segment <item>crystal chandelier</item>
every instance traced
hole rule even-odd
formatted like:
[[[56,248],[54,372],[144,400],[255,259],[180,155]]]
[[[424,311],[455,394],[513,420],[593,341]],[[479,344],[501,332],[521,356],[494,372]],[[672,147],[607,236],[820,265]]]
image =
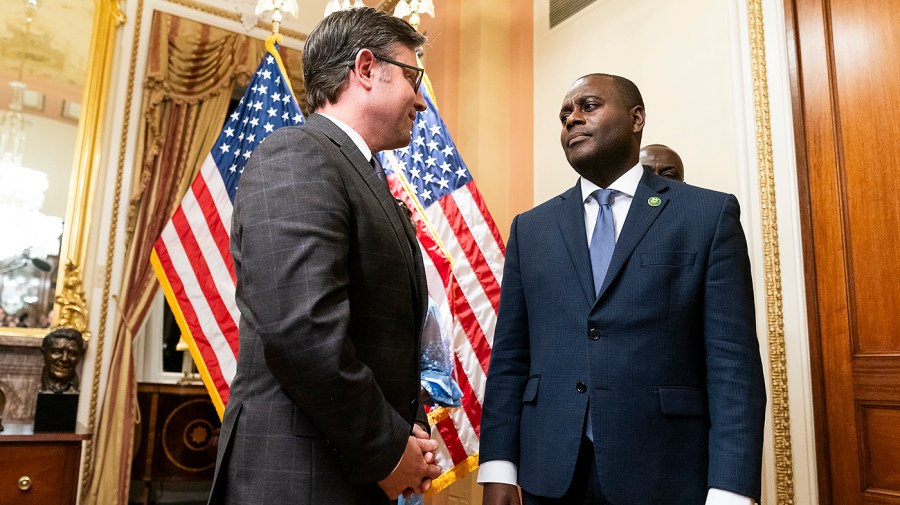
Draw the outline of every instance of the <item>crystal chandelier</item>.
[[[354,8],[364,7],[366,5],[360,0],[355,0],[352,2],[349,0],[329,0],[325,8],[324,17],[326,17],[332,13],[343,10],[347,10]]]
[[[267,12],[272,11],[273,33],[277,34],[281,23],[285,14],[289,14],[296,18],[300,15],[297,0],[258,0],[255,12],[257,17]]]
[[[4,239],[0,241],[0,263],[26,252],[32,257],[41,258],[58,253],[62,224],[61,218],[44,215],[40,210],[43,206],[45,193],[50,184],[46,173],[23,166],[23,156],[26,137],[26,122],[22,113],[26,86],[23,81],[25,57],[29,42],[30,29],[37,9],[40,5],[39,0],[23,0],[26,8],[25,28],[17,80],[9,82],[14,94],[8,108],[0,112],[0,214],[4,219]]]
[[[40,5],[39,0],[24,0],[26,8],[25,25],[22,50],[20,57],[17,80],[8,83],[12,88],[12,99],[7,110],[0,111],[0,166],[21,166],[25,139],[25,122],[22,113],[26,85],[23,81],[25,54],[27,50],[31,28],[36,11]]]
[[[394,10],[393,15],[402,18],[408,18],[408,22],[417,29],[420,22],[420,16],[426,14],[430,15],[433,19],[435,15],[433,0],[399,0]]]
[[[13,81],[8,84],[12,87],[12,99],[8,108],[0,113],[0,167],[5,167],[9,165],[21,165],[25,138],[25,122],[22,113],[25,84],[20,81]]]

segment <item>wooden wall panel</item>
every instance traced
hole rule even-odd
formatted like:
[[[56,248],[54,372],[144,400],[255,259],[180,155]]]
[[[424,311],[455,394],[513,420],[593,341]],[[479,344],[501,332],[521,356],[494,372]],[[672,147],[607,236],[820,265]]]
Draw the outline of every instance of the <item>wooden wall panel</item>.
[[[846,252],[852,290],[852,317],[855,323],[854,353],[863,354],[900,353],[900,332],[890,315],[900,304],[900,290],[890,288],[890,280],[900,278],[900,264],[897,249],[891,245],[894,237],[900,236],[900,199],[897,192],[897,169],[900,165],[900,143],[896,140],[900,127],[900,116],[894,112],[899,98],[897,84],[900,80],[900,38],[896,34],[900,21],[900,5],[894,0],[869,0],[865,1],[835,0],[830,3],[831,35],[834,58],[834,74],[841,158],[839,168],[845,189],[844,233],[850,246]]]
[[[805,220],[804,251],[809,310],[812,368],[817,374],[814,384],[820,493],[821,505],[900,504],[900,407],[900,335],[893,320],[900,311],[900,292],[890,285],[900,276],[900,264],[893,240],[900,235],[900,199],[894,196],[896,167],[900,165],[900,88],[900,38],[895,34],[900,23],[900,5],[894,0],[785,0],[789,33],[794,36],[795,50],[792,74],[795,104],[799,180],[807,182],[799,195]]]
[[[886,498],[900,498],[900,429],[900,404],[884,405],[861,403],[859,410],[859,422],[861,434],[861,466],[864,493],[882,495]]]

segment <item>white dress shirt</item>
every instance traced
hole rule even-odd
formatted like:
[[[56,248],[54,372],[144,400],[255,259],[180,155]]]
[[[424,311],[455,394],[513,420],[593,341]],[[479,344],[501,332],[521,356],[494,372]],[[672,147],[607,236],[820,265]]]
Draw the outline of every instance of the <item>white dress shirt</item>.
[[[637,188],[643,174],[643,167],[639,162],[607,187],[619,192],[611,198],[610,204],[614,219],[616,240],[618,240]],[[478,483],[501,483],[517,485],[517,467],[513,462],[498,460],[482,463],[479,468]],[[584,211],[585,231],[588,248],[599,211],[599,203],[593,198],[592,193],[598,189],[603,189],[581,176],[580,182]],[[705,505],[753,505],[753,499],[724,490],[710,487]]]
[[[345,123],[330,115],[319,112],[317,114],[326,118],[333,123],[345,133],[347,134],[361,152],[367,161],[371,162],[373,154],[361,135],[348,125]]]

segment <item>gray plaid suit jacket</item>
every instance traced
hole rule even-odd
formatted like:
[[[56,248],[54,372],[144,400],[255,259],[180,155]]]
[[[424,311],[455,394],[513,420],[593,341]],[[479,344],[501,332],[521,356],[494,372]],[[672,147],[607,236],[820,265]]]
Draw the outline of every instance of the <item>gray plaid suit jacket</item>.
[[[241,313],[238,363],[222,427],[210,504],[369,504],[389,502],[376,483],[392,472],[406,446],[412,423],[422,412],[417,400],[419,391],[418,348],[427,302],[425,276],[412,225],[401,213],[387,187],[348,136],[326,118],[313,114],[305,125],[278,129],[256,149],[242,176],[236,196],[232,224],[231,247],[237,278],[236,300]]]
[[[508,243],[499,311],[483,408],[480,461],[505,460],[517,464],[519,484],[529,493],[553,498],[563,496],[572,481],[588,409],[591,415],[599,480],[604,496],[614,505],[703,505],[709,486],[759,499],[766,395],[757,340],[749,258],[735,197],[662,178],[645,169],[622,229],[599,297],[594,292],[580,185],[515,218]]]

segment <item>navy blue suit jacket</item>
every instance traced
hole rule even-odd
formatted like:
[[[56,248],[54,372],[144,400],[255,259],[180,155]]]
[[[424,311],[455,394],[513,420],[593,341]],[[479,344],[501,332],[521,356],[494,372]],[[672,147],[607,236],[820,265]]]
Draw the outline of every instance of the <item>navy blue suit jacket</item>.
[[[621,232],[599,298],[594,293],[580,184],[563,194],[515,218],[511,228],[481,427],[480,461],[505,460],[517,464],[519,485],[529,493],[550,497],[562,497],[571,482],[588,409],[592,419],[597,462],[603,494],[615,505],[703,504],[709,486],[759,499],[765,401],[765,390],[757,339],[749,258],[735,197],[661,178],[645,170]]]

